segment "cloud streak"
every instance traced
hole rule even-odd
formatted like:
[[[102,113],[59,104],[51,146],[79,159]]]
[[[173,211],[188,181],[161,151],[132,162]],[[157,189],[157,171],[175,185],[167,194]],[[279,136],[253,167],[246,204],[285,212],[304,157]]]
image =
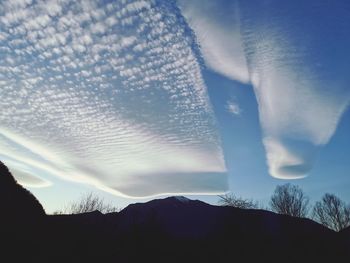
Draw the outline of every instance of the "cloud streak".
[[[186,18],[188,23],[195,32],[200,45],[203,56],[208,67],[220,74],[232,79],[247,83],[249,82],[249,73],[241,39],[239,14],[238,13],[238,3],[235,1],[230,1],[220,0],[216,1],[204,0],[193,0],[189,1],[183,0],[178,1],[183,14]]]
[[[0,6],[0,52],[5,59],[0,61],[0,157],[16,172],[18,179],[42,186],[32,175],[37,174],[90,184],[114,194],[135,197],[179,192],[196,193],[218,193],[226,190],[226,171],[214,117],[196,56],[196,44],[176,6],[159,1],[119,1],[108,3],[101,1],[82,1],[54,0],[50,1],[3,1]],[[177,181],[178,175],[193,174],[186,188],[182,187],[183,179]],[[148,185],[151,174],[154,185],[149,191],[141,191],[142,187]],[[209,174],[218,181],[210,179],[211,185],[201,174]]]
[[[260,1],[235,1],[230,8],[220,2],[205,1],[191,2],[184,9],[184,14],[196,33],[207,65],[216,71],[234,80],[246,82],[239,74],[225,74],[229,69],[234,72],[238,64],[247,66],[247,71],[258,101],[260,120],[263,131],[263,141],[266,151],[270,174],[279,178],[301,178],[309,173],[319,148],[330,140],[343,113],[348,107],[350,100],[349,78],[347,72],[350,56],[348,50],[350,39],[347,29],[350,25],[350,5],[345,1],[335,4],[316,1],[301,2],[297,1]],[[222,61],[235,61],[226,63],[221,63],[209,55],[215,53],[232,55]],[[211,45],[213,40],[226,45]],[[217,32],[227,32],[220,36]],[[247,63],[242,63],[242,55]],[[222,70],[224,64],[227,71]],[[226,35],[231,35],[230,41]]]

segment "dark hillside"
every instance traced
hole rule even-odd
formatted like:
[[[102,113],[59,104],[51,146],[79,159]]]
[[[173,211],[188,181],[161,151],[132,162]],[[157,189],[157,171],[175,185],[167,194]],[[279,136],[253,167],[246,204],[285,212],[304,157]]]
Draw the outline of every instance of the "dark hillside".
[[[0,161],[0,209],[1,213],[0,222],[6,221],[10,221],[20,219],[21,221],[25,218],[27,222],[32,220],[36,220],[38,217],[42,217],[46,214],[42,206],[36,198],[27,190],[20,185],[16,181],[6,166]]]

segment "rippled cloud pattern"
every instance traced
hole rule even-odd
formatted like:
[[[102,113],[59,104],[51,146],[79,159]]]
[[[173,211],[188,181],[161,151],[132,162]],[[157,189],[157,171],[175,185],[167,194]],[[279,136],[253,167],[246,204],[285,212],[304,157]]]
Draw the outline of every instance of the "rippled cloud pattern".
[[[185,21],[175,2],[157,1],[117,1],[109,3],[102,1],[79,1],[61,0],[45,1],[18,0],[0,2],[0,158],[5,161],[23,184],[40,187],[50,185],[49,178],[55,177],[93,185],[101,189],[118,195],[138,197],[170,193],[220,193],[226,190],[226,170],[212,109],[201,73],[197,45],[192,32]]]

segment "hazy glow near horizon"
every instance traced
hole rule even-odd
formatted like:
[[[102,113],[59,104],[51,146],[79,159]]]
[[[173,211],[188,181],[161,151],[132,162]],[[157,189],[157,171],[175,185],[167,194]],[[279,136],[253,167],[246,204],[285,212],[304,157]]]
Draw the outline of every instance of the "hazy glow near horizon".
[[[159,1],[119,1],[108,3],[101,1],[24,1],[2,1],[0,7],[0,52],[3,58],[0,62],[0,158],[7,163],[20,181],[25,185],[42,187],[50,184],[45,177],[55,176],[68,180],[90,184],[114,194],[126,196],[150,196],[165,193],[221,193],[227,189],[226,171],[219,139],[215,125],[215,120],[197,59],[197,47],[188,27],[175,5]]]

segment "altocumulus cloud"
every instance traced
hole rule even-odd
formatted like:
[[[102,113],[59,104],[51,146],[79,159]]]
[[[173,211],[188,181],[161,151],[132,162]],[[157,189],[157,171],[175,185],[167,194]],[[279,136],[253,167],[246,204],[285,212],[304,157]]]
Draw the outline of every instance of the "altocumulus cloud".
[[[270,174],[279,178],[299,178],[305,176],[310,171],[318,149],[329,141],[335,131],[340,118],[350,103],[350,81],[348,72],[350,57],[349,47],[350,43],[350,1],[319,1],[315,0],[305,1],[262,1],[258,0],[248,1],[242,0],[232,1],[228,4],[224,1],[179,1],[183,14],[197,35],[206,64],[214,70],[232,79],[244,82],[248,79],[253,86],[258,101],[260,120],[264,135],[263,141],[266,151]]]
[[[227,189],[226,172],[219,138],[216,131],[214,116],[209,102],[197,59],[197,47],[192,34],[175,3],[162,1],[117,1],[109,3],[102,1],[79,1],[61,0],[45,1],[20,0],[16,1],[1,1],[0,8],[0,115],[0,158],[8,164],[16,176],[22,183],[32,186],[48,186],[48,180],[54,176],[68,180],[91,184],[103,190],[119,195],[140,197],[168,193],[220,193]]]

